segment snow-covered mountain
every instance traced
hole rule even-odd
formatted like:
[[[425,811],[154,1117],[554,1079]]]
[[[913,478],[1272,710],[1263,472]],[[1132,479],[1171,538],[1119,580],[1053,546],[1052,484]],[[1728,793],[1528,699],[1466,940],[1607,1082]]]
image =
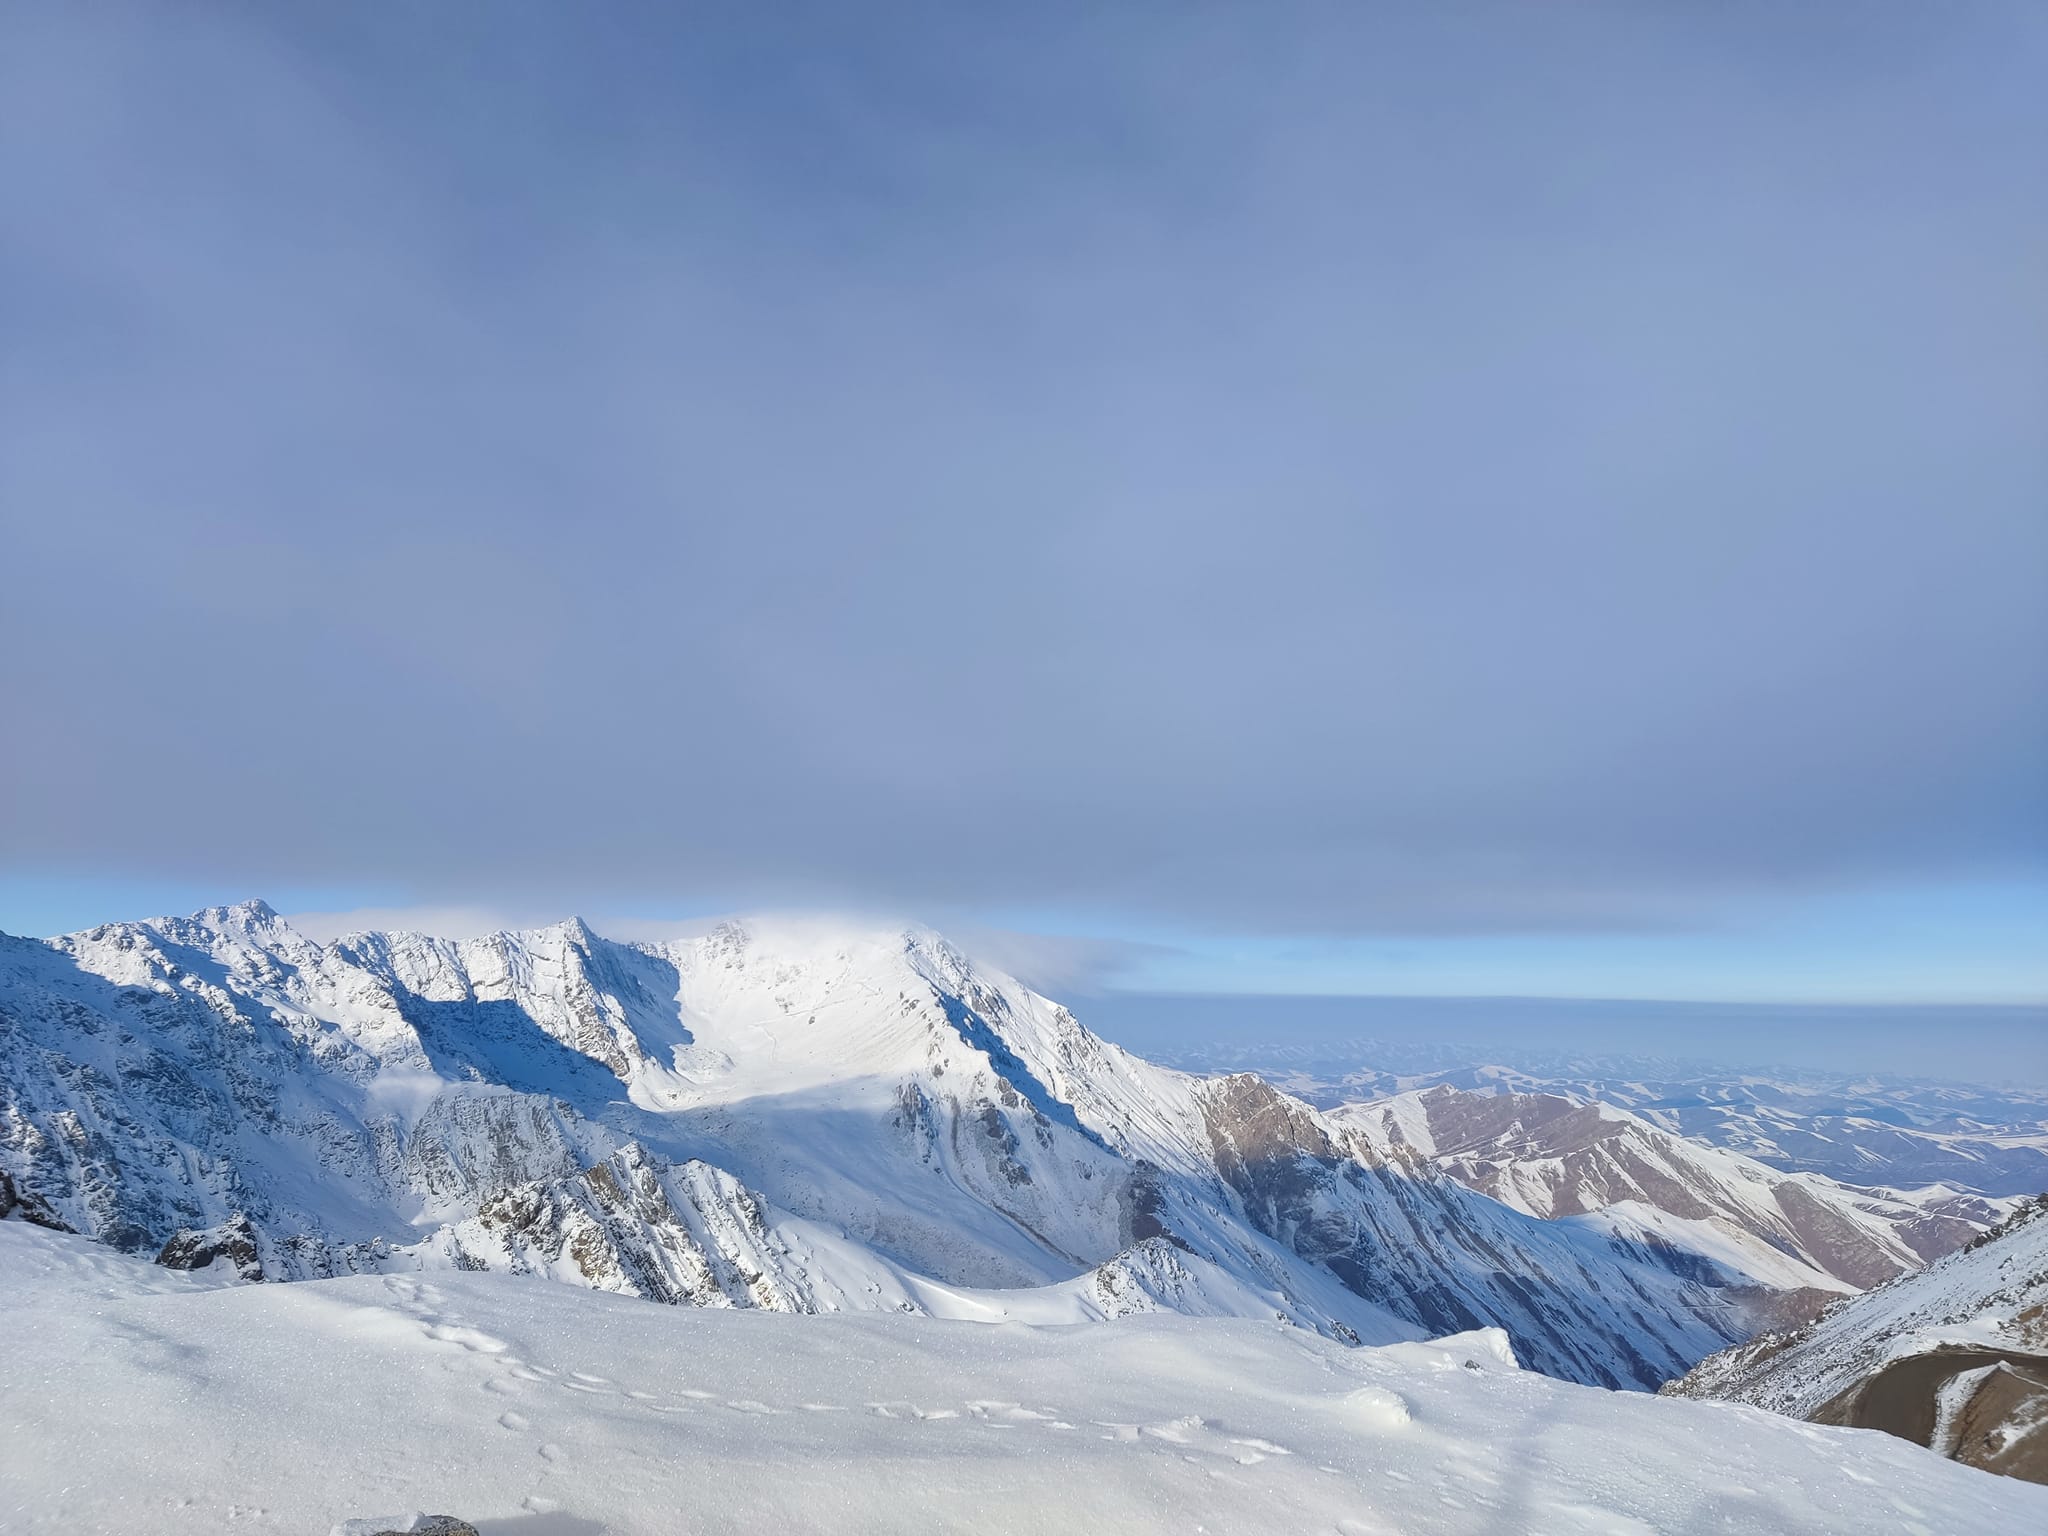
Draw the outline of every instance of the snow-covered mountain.
[[[1805,1329],[1772,1333],[1714,1356],[1663,1389],[1668,1394],[1745,1403],[1821,1423],[1883,1429],[1977,1466],[2048,1483],[2048,1197],[2026,1203],[2000,1228],[1926,1269],[1845,1300]]]
[[[1733,1070],[1722,1064],[1405,1041],[1350,1040],[1301,1045],[1248,1042],[1184,1042],[1163,1053],[1165,1063],[1200,1074],[1252,1070],[1298,1097],[1325,1108],[1444,1086],[1477,1092],[1559,1094],[1625,1109],[1676,1135],[1726,1148],[1778,1170],[1812,1172],[1848,1185],[1910,1190],[1938,1186],[1987,1197],[2027,1196],[2048,1189],[2048,1090],[2022,1084],[2000,1087],[1788,1068]]]
[[[691,941],[621,945],[576,922],[466,942],[384,933],[314,944],[258,902],[175,919],[110,925],[51,941],[0,939],[0,1168],[57,1219],[118,1248],[283,1278],[428,1269],[507,1269],[665,1301],[806,1311],[889,1310],[946,1317],[1072,1319],[1165,1310],[1283,1318],[1343,1340],[1387,1341],[1499,1325],[1527,1365],[1574,1381],[1650,1387],[1783,1314],[1776,1284],[1669,1244],[1518,1211],[1248,1075],[1201,1079],[1152,1065],[1099,1040],[1060,1006],[970,962],[929,931],[856,932],[786,923],[727,924]]]
[[[1914,1270],[1966,1243],[2002,1218],[2010,1204],[1940,1187],[1908,1192],[1852,1188],[1813,1174],[1787,1174],[1732,1152],[1678,1136],[1628,1111],[1562,1094],[1477,1091],[1440,1086],[1330,1111],[1330,1118],[1382,1149],[1411,1148],[1469,1187],[1540,1218],[1580,1220],[1627,1239],[1693,1251],[1764,1287],[1825,1293],[1860,1290]]]
[[[488,1536],[661,1536],[690,1532],[1268,1532],[1722,1536],[1819,1536],[1846,1531],[1965,1536],[2048,1525],[2048,1490],[1964,1469],[1891,1437],[1801,1425],[1754,1409],[1587,1389],[1515,1369],[1506,1338],[1491,1331],[1378,1348],[1351,1348],[1267,1321],[1147,1316],[1099,1329],[999,1327],[854,1313],[804,1318],[660,1306],[492,1273],[385,1274],[262,1287],[172,1272],[83,1240],[0,1221],[0,1310],[11,1326],[0,1366],[0,1523],[23,1536],[145,1531],[157,1536],[318,1532],[380,1514],[369,1529],[404,1528],[410,1509],[458,1514]]]

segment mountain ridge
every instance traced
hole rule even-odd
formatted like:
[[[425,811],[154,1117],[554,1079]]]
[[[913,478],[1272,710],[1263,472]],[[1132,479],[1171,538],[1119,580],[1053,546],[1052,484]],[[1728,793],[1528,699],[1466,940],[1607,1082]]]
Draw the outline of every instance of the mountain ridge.
[[[428,1268],[496,1267],[696,1304],[1061,1318],[1186,1305],[1284,1319],[1340,1339],[1382,1341],[1503,1326],[1528,1365],[1576,1381],[1649,1388],[1780,1314],[1774,1295],[1703,1272],[1691,1255],[1514,1211],[1250,1076],[1201,1079],[1144,1061],[1088,1032],[1067,1009],[972,961],[929,929],[819,931],[749,919],[685,940],[619,944],[579,920],[463,941],[370,932],[319,945],[258,901],[43,940],[0,939],[0,1168],[69,1224],[131,1252],[184,1240],[191,1254],[226,1252],[228,1223],[245,1223],[262,1273],[284,1278]]]

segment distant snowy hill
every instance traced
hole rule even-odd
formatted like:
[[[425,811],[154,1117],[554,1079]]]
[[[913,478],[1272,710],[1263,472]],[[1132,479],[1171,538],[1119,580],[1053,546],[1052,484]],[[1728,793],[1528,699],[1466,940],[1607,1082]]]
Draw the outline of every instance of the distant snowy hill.
[[[1733,1152],[1684,1138],[1628,1111],[1562,1094],[1477,1091],[1440,1086],[1330,1111],[1330,1118],[1384,1149],[1411,1148],[1468,1186],[1534,1216],[1587,1222],[1622,1238],[1692,1250],[1761,1285],[1779,1289],[1853,1290],[1879,1284],[1958,1248],[2000,1219],[2010,1204],[1939,1187],[1909,1192],[1851,1188],[1814,1174],[1786,1174]]]
[[[1844,1532],[1955,1536],[2048,1529],[2048,1490],[1967,1470],[1891,1437],[1798,1424],[1750,1408],[1587,1389],[1516,1370],[1498,1332],[1356,1349],[1266,1321],[1146,1316],[1095,1329],[996,1327],[864,1314],[793,1318],[748,1311],[666,1308],[500,1274],[436,1270],[256,1287],[168,1271],[77,1238],[0,1220],[0,1309],[11,1325],[0,1372],[0,1519],[12,1533],[149,1532],[154,1536],[323,1532],[348,1519],[423,1510],[461,1515],[488,1536],[670,1536],[677,1532],[1290,1532],[1480,1536],[1539,1531],[1564,1536],[1817,1536]]]
[[[1557,1094],[1625,1109],[1671,1133],[1723,1147],[1782,1171],[1814,1173],[1852,1186],[1912,1190],[1941,1185],[1962,1193],[1993,1197],[2025,1196],[2048,1190],[2048,1090],[2023,1086],[1995,1087],[1792,1069],[1733,1069],[1726,1065],[1640,1058],[1589,1057],[1546,1051],[1358,1040],[1304,1045],[1192,1041],[1159,1054],[1167,1064],[1196,1073],[1254,1072],[1324,1109],[1443,1086],[1484,1093]]]
[[[793,923],[728,924],[685,943],[615,944],[577,922],[465,942],[380,933],[314,944],[258,902],[177,919],[115,924],[53,940],[0,939],[0,1169],[60,1221],[123,1250],[274,1278],[494,1268],[676,1303],[810,1312],[880,1310],[951,1318],[1073,1320],[1155,1310],[1286,1319],[1338,1339],[1382,1342],[1499,1325],[1526,1365],[1570,1380],[1648,1388],[1783,1316],[1789,1281],[1610,1225],[1542,1219],[1465,1187],[1430,1161],[1244,1075],[1203,1079],[1151,1065],[1101,1041],[1058,1005],[975,965],[927,930],[860,932]]]
[[[1668,1394],[1745,1403],[1821,1423],[1880,1428],[1980,1467],[2048,1483],[2048,1199],[2028,1203],[2000,1229],[1926,1269],[1842,1302],[1809,1327],[1770,1335],[1716,1355],[1664,1389]]]

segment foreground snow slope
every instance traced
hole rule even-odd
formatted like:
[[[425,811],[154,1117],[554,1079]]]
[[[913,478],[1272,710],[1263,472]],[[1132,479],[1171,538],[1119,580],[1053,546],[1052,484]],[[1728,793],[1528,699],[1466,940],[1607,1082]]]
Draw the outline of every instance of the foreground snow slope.
[[[10,1349],[0,1353],[0,1522],[9,1532],[319,1533],[341,1518],[420,1508],[464,1515],[491,1536],[668,1536],[679,1531],[1156,1531],[1394,1533],[1980,1532],[2048,1527],[2048,1490],[1967,1470],[1883,1434],[1814,1428],[1752,1409],[1574,1387],[1511,1367],[1499,1333],[1357,1350],[1278,1324],[1150,1316],[1087,1329],[667,1308],[509,1275],[366,1276],[293,1285],[235,1286],[172,1275],[97,1245],[16,1222],[0,1223],[0,1309],[10,1320]]]

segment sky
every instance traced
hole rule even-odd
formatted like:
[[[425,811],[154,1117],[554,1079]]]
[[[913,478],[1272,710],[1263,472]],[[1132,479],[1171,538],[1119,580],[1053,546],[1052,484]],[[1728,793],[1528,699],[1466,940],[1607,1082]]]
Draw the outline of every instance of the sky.
[[[2048,1003],[2048,9],[2016,4],[835,6],[62,7],[0,0],[0,930],[39,933],[260,895],[318,928],[415,917],[457,928],[582,914],[625,928],[763,907],[889,911],[967,932],[1044,984],[1084,992],[1508,995],[1869,1003]]]

